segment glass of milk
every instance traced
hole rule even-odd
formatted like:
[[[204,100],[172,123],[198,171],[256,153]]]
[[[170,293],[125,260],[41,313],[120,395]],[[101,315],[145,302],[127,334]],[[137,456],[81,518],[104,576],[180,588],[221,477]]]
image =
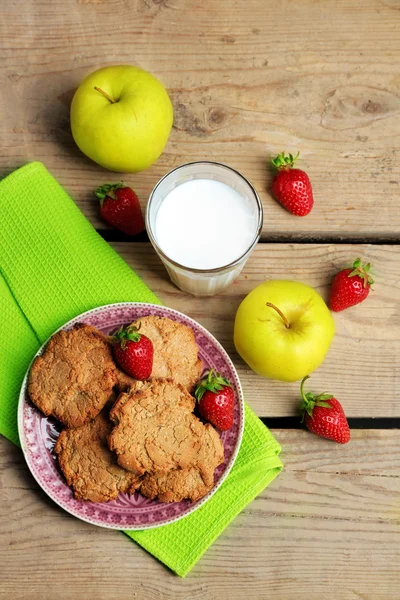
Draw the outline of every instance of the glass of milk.
[[[151,242],[165,266],[172,281],[182,290],[198,296],[214,295],[230,285],[238,276],[251,252],[257,243],[262,229],[263,215],[262,205],[256,191],[246,178],[234,169],[223,164],[205,161],[186,163],[172,170],[159,181],[151,193],[146,210],[146,227]]]

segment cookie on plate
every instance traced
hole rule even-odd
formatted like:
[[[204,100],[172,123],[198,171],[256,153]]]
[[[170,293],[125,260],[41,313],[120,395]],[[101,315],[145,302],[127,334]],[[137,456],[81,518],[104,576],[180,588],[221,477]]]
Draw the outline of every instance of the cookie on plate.
[[[165,474],[174,469],[198,469],[204,481],[212,483],[215,468],[223,461],[223,446],[217,431],[209,424],[203,424],[193,413],[195,400],[182,385],[166,380],[156,380],[148,382],[135,382],[128,392],[121,394],[110,412],[110,418],[115,425],[109,437],[109,447],[116,452],[119,464],[139,476],[149,473]]]
[[[151,379],[171,379],[176,383],[182,384],[190,393],[198,381],[202,371],[202,362],[198,356],[198,348],[193,331],[190,327],[168,318],[149,315],[141,318],[132,324],[140,328],[139,333],[144,334],[153,342],[154,350],[154,358]]]
[[[200,470],[195,468],[180,470],[173,470],[165,474],[146,474],[143,479],[140,489],[141,494],[150,499],[157,499],[161,502],[179,502],[185,499],[188,499],[193,502],[201,498],[209,492],[213,486],[214,482],[207,484],[203,481]]]
[[[134,493],[140,483],[140,479],[117,464],[115,455],[108,449],[107,438],[112,428],[112,424],[108,420],[104,410],[92,421],[80,427],[71,429],[64,429],[58,437],[54,450],[58,458],[59,464],[68,484],[73,490],[76,499],[94,502],[105,502],[115,499],[120,492]]]
[[[46,416],[51,415],[69,427],[79,427],[95,417],[103,408],[111,396],[117,380],[117,371],[109,344],[105,337],[93,327],[83,324],[77,324],[74,328],[68,331],[59,331],[50,340],[43,354],[35,359],[29,374],[28,389],[30,399]]]
[[[224,452],[222,443],[217,433],[210,425],[206,425],[207,430],[204,434],[203,438],[203,442],[199,450],[195,466],[185,469],[176,469],[172,470],[167,473],[149,473],[144,476],[141,484],[140,491],[143,495],[151,499],[157,498],[160,502],[178,502],[185,499],[195,501],[201,498],[209,492],[214,485],[214,472],[216,467],[224,461]]]

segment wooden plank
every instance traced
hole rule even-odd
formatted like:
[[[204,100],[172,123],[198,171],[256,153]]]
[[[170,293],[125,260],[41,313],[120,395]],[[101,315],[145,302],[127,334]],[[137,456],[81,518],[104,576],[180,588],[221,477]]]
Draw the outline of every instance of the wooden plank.
[[[359,256],[372,263],[376,282],[367,300],[357,306],[335,314],[336,334],[330,350],[323,364],[313,375],[310,385],[316,391],[328,390],[342,400],[347,414],[352,417],[400,417],[400,412],[396,390],[400,389],[400,316],[398,308],[400,299],[400,246],[370,245],[259,244],[248,261],[238,280],[222,294],[207,299],[194,297],[181,292],[170,282],[161,262],[149,244],[116,243],[112,245],[153,290],[165,304],[187,314],[202,324],[220,341],[232,358],[239,373],[247,401],[260,416],[280,416],[297,414],[299,385],[271,381],[255,375],[238,356],[233,345],[233,323],[237,308],[246,294],[258,284],[269,279],[291,279],[301,281],[315,287],[327,301],[331,282],[335,273]]]
[[[121,176],[101,169],[82,156],[73,143],[69,127],[69,106],[74,90],[85,75],[105,64],[136,63],[157,75],[169,89],[175,108],[175,125],[165,152],[155,165],[143,173],[124,178],[136,189],[144,206],[155,182],[173,167],[190,160],[209,159],[224,162],[242,171],[256,186],[265,207],[263,238],[341,237],[394,238],[400,234],[399,188],[400,180],[400,92],[398,31],[400,24],[400,14],[396,0],[317,2],[312,0],[269,2],[246,0],[224,2],[184,0],[65,0],[61,4],[43,0],[26,0],[22,11],[18,3],[3,1],[3,17],[0,24],[1,68],[0,174],[4,174],[30,159],[42,160],[97,227],[101,225],[91,190],[99,184]],[[301,152],[304,160],[298,164],[308,171],[314,187],[316,206],[307,218],[299,219],[285,212],[267,192],[272,177],[266,166],[269,157],[284,149]]]
[[[29,474],[20,451],[5,440],[0,440],[1,505],[0,524],[0,557],[2,568],[1,598],[44,600],[56,597],[65,600],[84,596],[101,600],[137,598],[141,600],[201,598],[262,599],[272,596],[278,600],[386,600],[397,600],[400,595],[400,579],[398,568],[400,558],[398,501],[400,489],[399,431],[356,431],[349,446],[340,447],[305,432],[276,431],[275,435],[283,446],[284,471],[227,529],[206,553],[187,578],[181,581],[143,550],[121,534],[92,526],[67,515],[46,497]]]

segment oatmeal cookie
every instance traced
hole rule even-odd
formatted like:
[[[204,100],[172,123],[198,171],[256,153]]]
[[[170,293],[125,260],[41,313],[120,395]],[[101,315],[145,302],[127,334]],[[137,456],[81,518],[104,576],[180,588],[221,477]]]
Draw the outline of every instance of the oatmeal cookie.
[[[215,429],[210,424],[206,424],[206,430],[203,434],[203,442],[199,450],[195,466],[185,469],[174,469],[167,473],[149,473],[145,475],[142,481],[140,490],[143,495],[149,498],[153,499],[157,498],[160,502],[178,502],[185,499],[195,501],[201,498],[209,492],[214,485],[214,472],[216,467],[224,461],[224,452],[221,440]]]
[[[170,378],[176,383],[181,383],[190,393],[198,381],[202,370],[202,362],[198,356],[198,348],[193,331],[190,327],[168,318],[153,316],[146,316],[135,321],[133,325],[140,328],[139,332],[145,335],[153,342],[154,350],[154,358],[151,379],[158,379]]]
[[[196,466],[205,482],[213,482],[213,474],[216,466],[223,461],[223,446],[218,434],[210,424],[203,424],[193,413],[195,400],[182,385],[167,380],[157,380],[148,382],[136,382],[127,393],[121,394],[110,413],[110,418],[115,425],[109,437],[109,447],[116,452],[119,464],[139,476],[149,473],[165,474],[174,469],[189,469]]]
[[[28,389],[30,399],[46,416],[51,415],[69,427],[79,427],[95,417],[102,409],[112,395],[113,387],[117,381],[117,371],[109,344],[103,335],[93,327],[83,324],[78,324],[69,331],[59,331],[50,340],[43,354],[35,359],[29,374]]]
[[[185,499],[189,499],[193,502],[201,498],[209,492],[213,486],[213,482],[207,484],[203,481],[200,470],[195,468],[180,470],[173,470],[165,474],[146,474],[143,479],[140,489],[141,494],[150,499],[157,499],[161,502],[179,502]]]
[[[110,451],[107,445],[107,438],[112,428],[112,424],[108,420],[104,410],[92,421],[80,427],[72,429],[64,429],[59,436],[54,449],[60,466],[69,486],[73,489],[75,499],[95,502],[105,502],[115,499],[120,492],[134,493],[140,484],[140,478],[120,467],[117,463],[115,455]]]

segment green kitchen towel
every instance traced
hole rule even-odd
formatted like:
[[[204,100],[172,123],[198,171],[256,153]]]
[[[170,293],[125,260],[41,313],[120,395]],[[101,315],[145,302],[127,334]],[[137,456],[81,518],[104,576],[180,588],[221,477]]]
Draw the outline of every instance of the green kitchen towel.
[[[40,163],[34,162],[16,171],[0,182],[0,304],[1,308],[0,335],[0,433],[18,445],[17,418],[17,405],[20,386],[33,355],[44,341],[61,325],[78,314],[100,305],[124,301],[161,303],[157,298],[119,256],[97,233],[67,194]],[[207,503],[192,514],[176,523],[145,531],[126,531],[125,533],[183,578],[187,574],[209,546],[240,511],[264,489],[283,468],[279,457],[280,447],[268,430],[246,405],[245,431],[241,447],[233,469],[221,487]]]

